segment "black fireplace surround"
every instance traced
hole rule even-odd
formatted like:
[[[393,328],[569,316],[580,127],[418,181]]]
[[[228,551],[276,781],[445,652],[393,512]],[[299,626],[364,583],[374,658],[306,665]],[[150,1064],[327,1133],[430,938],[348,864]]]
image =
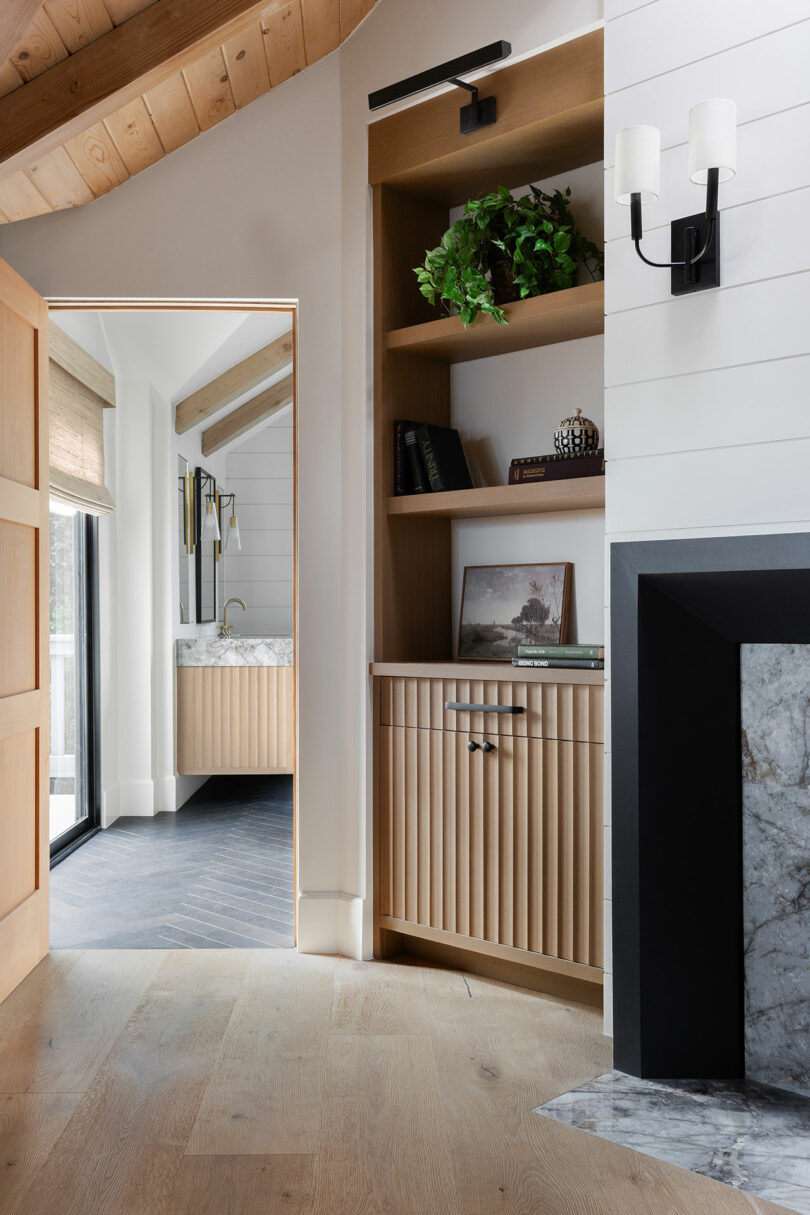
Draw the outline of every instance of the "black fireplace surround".
[[[618,543],[611,545],[612,884],[613,900],[614,1066],[626,1073],[649,1078],[739,1078],[745,1075],[742,879],[742,798],[739,643],[810,643],[810,534],[790,534]]]

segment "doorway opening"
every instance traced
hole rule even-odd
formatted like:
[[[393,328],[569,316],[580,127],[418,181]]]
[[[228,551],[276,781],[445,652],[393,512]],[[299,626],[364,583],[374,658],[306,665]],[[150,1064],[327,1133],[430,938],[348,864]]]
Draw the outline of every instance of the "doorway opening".
[[[50,299],[51,361],[67,348],[114,380],[113,407],[103,410],[103,464],[110,509],[99,518],[57,507],[52,517],[52,675],[51,820],[61,862],[51,875],[51,948],[289,948],[295,945],[297,555],[296,530],[296,306],[294,301],[100,300]],[[68,630],[68,611],[86,611]],[[68,561],[78,569],[69,595]]]

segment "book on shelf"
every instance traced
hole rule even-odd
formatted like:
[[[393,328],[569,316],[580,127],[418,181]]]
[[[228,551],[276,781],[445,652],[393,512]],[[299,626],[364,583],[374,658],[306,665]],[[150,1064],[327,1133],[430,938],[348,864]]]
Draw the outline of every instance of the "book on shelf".
[[[421,425],[415,431],[431,491],[440,492],[473,488],[472,481],[458,431],[453,428],[433,425]]]
[[[600,660],[604,658],[604,646],[597,644],[574,643],[566,644],[523,644],[518,646],[517,657],[522,658],[566,658]]]
[[[573,669],[587,669],[600,670],[604,669],[604,662],[600,660],[579,659],[567,658],[563,659],[547,658],[523,658],[517,657],[512,659],[513,667],[528,668]]]
[[[554,463],[587,460],[598,456],[604,458],[604,448],[570,452],[554,452],[536,456],[513,458],[510,462],[510,466],[524,466],[545,463]]]
[[[420,447],[417,438],[417,433],[415,429],[409,429],[404,432],[404,440],[405,448],[411,480],[411,493],[422,494],[430,491],[430,484],[424,466]]]
[[[602,450],[571,457],[540,459],[510,464],[508,479],[509,485],[554,481],[564,479],[571,479],[604,475],[605,467],[604,455]]]
[[[415,492],[409,457],[406,448],[405,435],[408,430],[414,430],[421,426],[421,422],[410,420],[398,419],[393,422],[394,432],[394,496],[401,496],[408,495]]]

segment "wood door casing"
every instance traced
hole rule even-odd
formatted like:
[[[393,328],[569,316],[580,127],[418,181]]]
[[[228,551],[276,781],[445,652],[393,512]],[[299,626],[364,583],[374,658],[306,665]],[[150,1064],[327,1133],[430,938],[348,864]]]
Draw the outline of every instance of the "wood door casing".
[[[597,968],[602,966],[602,744],[501,736],[488,755],[481,748],[485,735],[381,725],[379,752],[379,914],[403,921]],[[474,752],[466,749],[470,739],[479,745]]]
[[[48,320],[46,303],[5,263],[0,260],[0,787],[3,793],[0,803],[0,999],[5,998],[48,951],[49,795],[49,603],[48,599],[49,507],[48,444]]]

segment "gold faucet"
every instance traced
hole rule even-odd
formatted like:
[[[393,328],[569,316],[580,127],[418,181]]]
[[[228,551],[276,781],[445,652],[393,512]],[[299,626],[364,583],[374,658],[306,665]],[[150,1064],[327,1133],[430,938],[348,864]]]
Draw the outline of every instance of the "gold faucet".
[[[247,611],[247,606],[241,598],[233,597],[227,600],[224,606],[223,613],[223,620],[219,630],[219,637],[222,638],[230,637],[233,627],[227,624],[227,611],[229,606],[234,603],[240,605],[243,611]]]

